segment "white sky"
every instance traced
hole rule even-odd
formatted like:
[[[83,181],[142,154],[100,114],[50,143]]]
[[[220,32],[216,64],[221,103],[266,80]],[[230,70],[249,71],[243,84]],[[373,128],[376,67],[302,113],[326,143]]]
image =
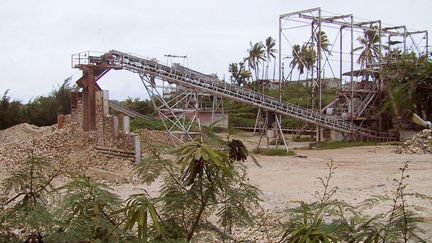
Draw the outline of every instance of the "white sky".
[[[14,98],[26,101],[37,96],[46,94],[67,77],[73,75],[74,81],[80,77],[80,71],[72,68],[70,62],[71,54],[83,51],[106,51],[112,49],[156,58],[163,62],[167,61],[163,54],[187,55],[190,67],[204,73],[216,73],[222,78],[224,73],[229,79],[227,68],[229,63],[241,61],[245,54],[250,42],[264,41],[267,36],[278,37],[278,18],[280,14],[316,7],[320,7],[325,10],[342,14],[353,14],[357,17],[373,20],[380,19],[385,23],[393,25],[405,25],[414,30],[432,30],[432,21],[430,15],[432,0],[321,0],[269,0],[265,1],[251,0],[215,0],[211,1],[197,0],[170,1],[158,0],[149,1],[75,0],[71,1],[53,0],[28,1],[20,0],[0,0],[0,94],[10,88],[10,95]],[[146,94],[138,76],[121,71],[112,71],[97,83],[104,89],[109,89],[111,98],[122,99],[129,96],[144,98]]]

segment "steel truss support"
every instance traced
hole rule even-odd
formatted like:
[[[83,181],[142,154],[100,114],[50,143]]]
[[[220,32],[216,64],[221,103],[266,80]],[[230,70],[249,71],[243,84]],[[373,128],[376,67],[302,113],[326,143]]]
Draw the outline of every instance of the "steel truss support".
[[[256,119],[253,132],[253,135],[255,135],[257,130],[261,130],[259,129],[261,128],[264,121],[264,119],[262,115],[262,112],[261,108],[258,108],[258,113],[257,111]]]
[[[226,116],[225,118],[224,108],[223,99],[224,98],[213,95],[212,98],[212,112],[211,121],[214,126],[215,121],[216,122],[218,122],[222,120],[222,125],[223,127],[227,127],[228,126]],[[221,113],[223,117],[224,118],[216,120],[215,114],[218,112]]]
[[[140,77],[145,88],[151,100],[153,105],[159,116],[173,144],[177,145],[185,141],[193,140],[191,129],[194,123],[198,124],[198,129],[201,130],[201,126],[198,111],[198,97],[197,92],[193,91],[178,92],[175,96],[173,96],[168,99],[156,88],[156,84],[154,78],[147,75],[140,74]]]
[[[272,132],[273,137],[275,141],[275,148],[277,149],[279,145],[280,141],[283,141],[283,145],[287,152],[289,151],[288,145],[283,133],[281,122],[282,122],[281,115],[273,113],[259,109],[254,129],[254,135],[258,129],[260,132],[260,136],[258,144],[256,149],[260,149],[261,142],[264,136],[266,139],[266,144],[267,150],[270,146],[270,142],[269,131]],[[271,121],[270,115],[275,117],[274,122]]]

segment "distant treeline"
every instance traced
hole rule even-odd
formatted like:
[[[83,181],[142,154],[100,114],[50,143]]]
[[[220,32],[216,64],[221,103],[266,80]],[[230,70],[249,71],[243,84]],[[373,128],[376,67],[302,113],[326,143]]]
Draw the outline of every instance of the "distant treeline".
[[[0,130],[5,129],[20,123],[27,123],[39,126],[47,126],[55,124],[57,121],[57,113],[70,114],[71,110],[71,103],[70,96],[71,92],[79,90],[77,86],[71,83],[71,76],[62,82],[58,87],[54,89],[46,96],[39,96],[26,103],[11,98],[8,94],[9,90],[6,90],[0,101]],[[133,99],[129,98],[121,102],[122,105],[129,109],[131,109],[143,114],[149,114],[153,112],[153,108],[150,101],[143,101],[137,98]]]
[[[5,129],[14,125],[25,122],[39,126],[45,126],[55,124],[57,120],[57,113],[69,114],[71,109],[70,100],[70,93],[77,88],[71,84],[71,76],[62,82],[57,88],[53,90],[46,96],[39,96],[25,104],[18,100],[12,100],[8,93],[9,90],[6,90],[1,99],[0,104],[0,129]]]

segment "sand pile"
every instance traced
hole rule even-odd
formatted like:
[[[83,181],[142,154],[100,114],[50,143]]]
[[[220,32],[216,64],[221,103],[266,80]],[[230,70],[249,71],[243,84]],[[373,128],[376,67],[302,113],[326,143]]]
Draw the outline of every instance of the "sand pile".
[[[396,150],[396,153],[413,154],[432,154],[432,130],[430,129],[424,129],[418,133],[412,138],[408,140],[400,147]]]

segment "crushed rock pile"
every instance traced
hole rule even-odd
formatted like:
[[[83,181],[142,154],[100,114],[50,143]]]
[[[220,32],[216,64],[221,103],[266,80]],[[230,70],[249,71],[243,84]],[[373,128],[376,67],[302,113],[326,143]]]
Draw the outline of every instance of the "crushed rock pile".
[[[95,150],[96,142],[95,133],[87,133],[77,126],[72,124],[68,124],[61,129],[56,129],[55,126],[43,128],[39,128],[28,124],[20,124],[5,130],[1,131],[0,156],[0,179],[2,173],[6,175],[10,171],[15,169],[27,158],[32,150],[35,156],[42,157],[54,166],[59,166],[65,171],[71,174],[83,174],[88,176],[92,176],[92,170],[98,169],[110,172],[114,172],[118,174],[121,182],[132,180],[131,172],[133,169],[133,165],[131,161],[126,159],[113,158],[109,158]],[[7,138],[5,143],[3,138]],[[117,178],[113,181],[117,182]]]
[[[142,141],[142,150],[144,154],[149,153],[147,145],[159,146],[168,145],[168,146],[172,144],[172,141],[166,131],[159,131],[144,129],[142,129],[137,132],[140,134]]]
[[[0,131],[0,146],[1,144],[12,143],[18,143],[22,141],[31,140],[34,138],[37,138],[44,134],[46,134],[54,130],[54,127],[51,126],[39,127],[31,124],[23,123]]]
[[[424,129],[418,133],[412,138],[403,143],[396,151],[396,153],[411,154],[432,154],[432,129]]]

